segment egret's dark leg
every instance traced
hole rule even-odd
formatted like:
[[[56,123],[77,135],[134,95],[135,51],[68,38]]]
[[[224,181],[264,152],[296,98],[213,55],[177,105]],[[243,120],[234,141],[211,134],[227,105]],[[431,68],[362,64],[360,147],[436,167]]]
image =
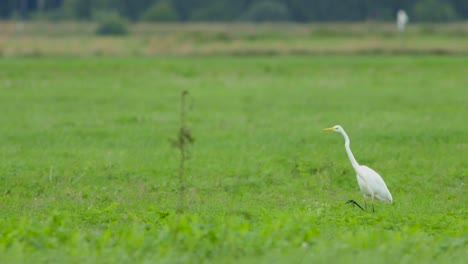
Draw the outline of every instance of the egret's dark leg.
[[[347,204],[351,203],[357,206],[362,210],[364,211],[364,210],[356,201],[352,200],[349,200],[345,203]]]
[[[375,213],[374,206],[374,197],[372,197],[372,209],[373,213]]]

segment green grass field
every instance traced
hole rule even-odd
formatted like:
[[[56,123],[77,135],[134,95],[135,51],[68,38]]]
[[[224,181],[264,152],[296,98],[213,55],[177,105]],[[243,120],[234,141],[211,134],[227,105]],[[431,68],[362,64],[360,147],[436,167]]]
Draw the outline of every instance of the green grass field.
[[[220,57],[91,58],[1,58],[0,64],[0,258],[2,263],[354,263],[464,263],[468,250],[467,141],[468,57],[442,56],[318,56]],[[364,202],[344,149],[344,141],[340,134],[322,132],[322,128],[341,124],[351,137],[351,146],[358,161],[373,168],[383,176],[394,198],[394,204],[376,203],[376,213],[365,212],[344,204],[349,198]],[[178,133],[180,93],[189,90],[187,120],[195,139],[186,164],[186,188],[183,213],[177,214],[180,203],[178,177],[179,151],[170,144]]]

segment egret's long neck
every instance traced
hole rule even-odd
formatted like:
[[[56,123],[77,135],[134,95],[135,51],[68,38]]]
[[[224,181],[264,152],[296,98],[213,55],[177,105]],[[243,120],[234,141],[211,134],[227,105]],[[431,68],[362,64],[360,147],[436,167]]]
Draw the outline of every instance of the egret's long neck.
[[[345,148],[350,161],[353,167],[356,169],[359,165],[354,157],[354,156],[350,148],[350,140],[348,136],[344,130],[342,133],[343,137],[344,135],[345,141]]]

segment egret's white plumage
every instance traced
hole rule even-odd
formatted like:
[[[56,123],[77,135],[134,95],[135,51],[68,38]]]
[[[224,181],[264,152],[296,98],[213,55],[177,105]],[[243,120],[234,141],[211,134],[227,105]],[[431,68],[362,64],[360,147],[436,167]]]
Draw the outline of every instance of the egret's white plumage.
[[[400,32],[404,31],[407,23],[408,23],[409,18],[406,12],[405,11],[400,9],[397,13],[397,27]]]
[[[391,194],[388,189],[385,183],[380,175],[372,169],[368,167],[363,165],[359,165],[355,159],[353,154],[350,148],[350,141],[348,136],[342,127],[338,125],[330,128],[323,129],[326,131],[330,131],[337,132],[343,135],[345,139],[345,147],[347,154],[354,169],[357,175],[357,179],[360,189],[363,194],[365,198],[370,198],[373,204],[374,199],[386,202],[392,203],[393,199]]]

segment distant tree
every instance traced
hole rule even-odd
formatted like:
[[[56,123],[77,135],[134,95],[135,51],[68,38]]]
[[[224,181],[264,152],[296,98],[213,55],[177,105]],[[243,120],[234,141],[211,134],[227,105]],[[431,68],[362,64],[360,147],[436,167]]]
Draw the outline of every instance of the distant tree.
[[[187,21],[189,20],[191,16],[193,11],[198,7],[202,6],[205,4],[210,3],[206,0],[173,0],[173,4],[178,14],[181,21]]]
[[[450,3],[443,0],[424,0],[418,2],[414,7],[414,14],[415,18],[419,21],[430,22],[445,22],[452,21],[458,19],[457,14]]]
[[[86,20],[92,18],[92,0],[75,0],[74,7],[74,12],[77,18]]]
[[[52,15],[59,19],[65,19],[69,20],[71,19],[84,20],[91,19],[92,15],[92,0],[64,0],[62,4],[60,9],[55,9]]]
[[[161,0],[152,6],[147,10],[143,13],[142,20],[146,21],[161,22],[168,22],[177,21],[178,19],[178,15],[176,11],[171,2],[172,1],[166,0]]]
[[[316,9],[316,1],[293,0],[292,0],[290,0],[286,3],[291,14],[295,21],[302,22],[306,22],[310,21],[317,20]]]
[[[61,6],[56,7],[46,6],[46,8],[49,7],[47,12],[43,12],[39,17],[33,17],[33,19],[36,18],[43,18],[48,20],[55,21],[73,20],[78,19],[76,12],[77,10],[75,4],[76,4],[78,0],[66,0],[64,1],[63,1]]]
[[[466,0],[451,0],[452,5],[460,18],[467,19],[468,19],[468,1]]]
[[[239,0],[235,1],[229,0],[208,0],[210,4],[198,6],[191,11],[189,18],[190,20],[199,21],[232,21],[237,20],[247,7],[251,0]]]
[[[258,22],[270,22],[287,21],[291,19],[289,11],[287,7],[282,3],[277,1],[271,0],[265,0],[263,1],[256,2],[239,18],[242,20]]]
[[[156,13],[159,20],[172,20],[175,12],[177,21],[234,21],[240,18],[251,21],[295,21],[300,22],[355,21],[374,20],[393,21],[396,12],[400,9],[406,10],[409,16],[416,21],[432,21],[436,22],[468,19],[468,0],[331,0],[0,0],[0,19],[10,19],[16,17],[29,18],[40,17],[52,19],[71,19],[86,20],[93,19],[96,12],[117,12],[132,22],[143,18],[148,19]],[[173,11],[168,7],[167,2],[171,3]]]
[[[13,13],[15,9],[15,5],[17,2],[17,0],[3,0],[1,1],[0,2],[0,18],[9,18]]]
[[[294,20],[303,22],[318,21],[362,21],[372,16],[375,18],[380,17],[383,12],[375,7],[386,6],[381,2],[385,2],[384,0],[377,2],[381,4],[375,4],[376,1],[368,0],[342,0],[338,1],[328,0],[311,0],[307,1],[301,0],[288,0],[287,3],[291,10]],[[387,11],[386,18],[388,19],[392,17],[390,11]]]
[[[155,4],[159,2],[160,1],[165,1],[163,0],[111,0],[111,4],[113,8],[114,8],[122,15],[126,17],[130,20],[135,21],[141,18],[146,11]]]
[[[396,3],[399,1],[389,0],[384,0],[378,1],[372,0],[368,0],[363,9],[364,13],[365,14],[363,14],[366,20],[393,20],[394,16],[394,14],[398,9],[402,9],[403,8],[400,4]]]

